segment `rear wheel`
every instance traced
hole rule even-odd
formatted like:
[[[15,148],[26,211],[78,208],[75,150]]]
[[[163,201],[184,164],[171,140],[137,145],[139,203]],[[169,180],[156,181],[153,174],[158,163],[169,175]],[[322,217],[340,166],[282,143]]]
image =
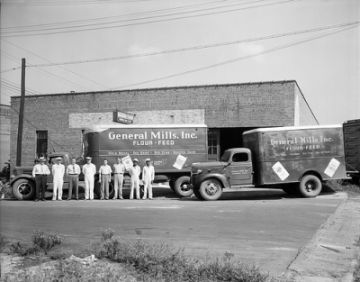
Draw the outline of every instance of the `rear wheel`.
[[[174,190],[177,195],[181,197],[188,197],[192,195],[193,193],[193,191],[190,184],[190,177],[188,176],[181,176],[175,181],[174,186]]]
[[[207,179],[200,184],[200,187],[199,192],[201,197],[205,200],[216,200],[220,198],[222,194],[222,187],[219,181],[215,179]]]
[[[303,177],[300,182],[299,186],[299,190],[300,194],[304,197],[315,197],[320,194],[320,193],[322,189],[322,184],[320,180],[317,176],[309,174],[304,176]]]
[[[12,186],[13,195],[19,200],[30,200],[34,198],[35,194],[35,184],[32,180],[26,179],[20,179],[16,181],[15,181]]]

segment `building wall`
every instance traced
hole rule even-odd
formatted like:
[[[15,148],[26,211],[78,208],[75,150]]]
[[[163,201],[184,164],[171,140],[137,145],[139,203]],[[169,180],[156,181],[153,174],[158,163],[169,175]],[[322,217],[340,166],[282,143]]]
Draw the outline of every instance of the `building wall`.
[[[197,113],[196,121],[202,119],[209,128],[215,128],[283,126],[294,125],[295,111],[294,99],[297,86],[296,81],[282,81],[278,82],[195,86],[147,89],[116,91],[106,92],[72,93],[36,96],[30,96],[26,97],[23,148],[23,164],[32,164],[35,156],[36,145],[36,130],[48,130],[49,136],[48,150],[67,151],[79,157],[81,150],[81,141],[82,135],[81,128],[74,128],[73,117],[85,117],[90,113],[95,113],[101,119],[108,119],[112,112],[116,110],[131,113],[143,113],[143,120],[146,115],[155,122],[161,119],[169,121],[173,118],[175,123],[179,120],[191,121],[191,110]],[[11,160],[15,160],[16,150],[16,131],[18,120],[16,110],[12,117],[11,140],[15,142],[11,142]],[[11,97],[12,108],[19,109],[20,97]],[[162,111],[168,115],[165,119],[158,111]],[[306,112],[305,109],[300,111],[300,115]]]
[[[297,103],[298,107],[297,111],[295,111],[295,124],[293,125],[314,125],[319,124],[318,119],[317,121],[316,117],[309,106],[301,90],[296,83],[295,88],[295,106]]]
[[[4,166],[4,162],[8,161],[10,158],[10,129],[11,113],[11,109],[9,105],[0,104],[0,109],[0,169]]]

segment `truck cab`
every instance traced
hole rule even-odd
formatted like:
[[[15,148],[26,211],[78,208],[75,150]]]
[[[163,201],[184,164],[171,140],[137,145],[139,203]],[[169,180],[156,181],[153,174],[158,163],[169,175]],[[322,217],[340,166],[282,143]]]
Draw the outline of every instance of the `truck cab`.
[[[32,175],[33,166],[18,166],[14,168],[11,178],[10,184],[12,188],[13,194],[18,200],[31,200],[35,195],[35,180]],[[62,163],[66,167],[71,161],[71,157],[68,153],[64,152],[58,152],[54,153],[49,153],[47,156],[47,164],[51,172],[51,168],[54,163],[55,158],[60,157],[63,159]],[[51,173],[47,178],[47,190],[52,190],[53,186],[53,177]],[[65,190],[69,188],[69,183],[67,175],[65,173],[64,180],[63,189]]]
[[[194,193],[198,198],[208,200],[217,200],[221,196],[223,188],[232,188],[253,187],[253,173],[254,175],[251,151],[246,148],[233,148],[225,151],[219,162],[209,162],[193,163],[191,173],[191,183],[193,187]]]

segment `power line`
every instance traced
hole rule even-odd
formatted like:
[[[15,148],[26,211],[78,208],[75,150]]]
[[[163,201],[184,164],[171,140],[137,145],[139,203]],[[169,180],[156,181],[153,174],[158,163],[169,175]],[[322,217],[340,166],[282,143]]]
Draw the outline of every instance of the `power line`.
[[[13,26],[0,28],[0,31],[10,31],[13,29],[17,29],[37,27],[44,27],[60,25],[64,25],[74,23],[80,23],[104,20],[116,18],[129,16],[133,15],[146,14],[161,12],[187,8],[199,6],[207,5],[215,3],[224,3],[224,0],[216,1],[211,1],[194,4],[188,5],[178,6],[170,8],[161,9],[132,13],[121,14],[112,16],[100,17],[92,18],[88,19],[76,20],[57,22],[48,23],[42,24],[37,24],[21,26]],[[247,0],[243,0],[241,1],[245,1]]]
[[[75,27],[68,27],[67,26],[68,30],[61,28],[54,28],[51,30],[58,29],[64,29],[58,31],[46,32],[47,29],[41,30],[36,30],[40,33],[31,33],[25,34],[27,33],[22,34],[19,32],[12,34],[11,33],[5,34],[0,35],[3,37],[12,37],[27,36],[48,35],[52,35],[56,34],[74,32],[91,31],[103,29],[108,29],[124,27],[139,25],[155,23],[171,21],[197,17],[207,16],[217,14],[223,14],[230,13],[238,11],[251,9],[288,3],[298,0],[284,0],[282,1],[258,5],[250,6],[227,10],[217,11],[199,14],[183,16],[174,17],[165,19],[155,20],[151,20],[140,22],[136,22],[117,25],[103,26],[94,27],[90,28],[85,28],[72,30],[70,29]],[[137,19],[126,20],[127,22],[131,21],[135,21],[157,17],[165,17],[170,15],[163,15],[159,16],[139,18]],[[267,0],[257,0],[256,2],[262,2]],[[192,11],[189,13],[194,13],[199,11]],[[214,9],[214,8],[203,9],[203,10]],[[37,32],[36,31],[29,31],[31,32]],[[123,19],[119,22],[124,21]],[[44,30],[45,32],[40,32]]]
[[[322,38],[341,32],[358,27],[356,26],[352,26],[336,31],[330,32],[326,34],[315,36],[307,39],[295,41],[295,42],[277,46],[255,54],[244,56],[242,56],[227,60],[217,63],[180,72],[156,78],[143,81],[110,88],[110,90],[116,90],[146,84],[152,82],[159,81],[184,75],[197,72],[202,71],[229,64],[239,61],[256,57],[266,54],[289,48],[298,45],[302,44]]]
[[[130,55],[117,56],[100,58],[83,60],[69,61],[52,63],[44,64],[29,64],[28,67],[44,67],[64,65],[78,64],[99,62],[106,61],[121,60],[125,59],[152,56],[174,53],[204,49],[218,47],[243,43],[259,41],[272,39],[303,34],[322,31],[326,30],[333,29],[341,28],[354,25],[359,25],[360,21],[351,22],[340,24],[325,26],[309,29],[295,31],[283,33],[273,34],[265,36],[243,39],[232,41],[212,43],[210,44],[199,45],[181,48],[172,49],[160,51],[152,52],[141,53]]]
[[[41,56],[30,50],[24,48],[7,40],[4,39],[3,41],[13,46],[29,53],[43,60],[49,62],[47,63],[52,64],[52,62],[46,58]],[[104,87],[108,87],[94,80],[83,75],[66,68],[62,66],[58,66],[61,68],[66,71],[71,73],[77,76],[93,83],[99,86]],[[63,77],[59,76],[62,79],[64,79]],[[29,67],[30,65],[26,66]],[[66,79],[65,79],[65,80],[70,81]],[[34,66],[33,64],[32,66]]]

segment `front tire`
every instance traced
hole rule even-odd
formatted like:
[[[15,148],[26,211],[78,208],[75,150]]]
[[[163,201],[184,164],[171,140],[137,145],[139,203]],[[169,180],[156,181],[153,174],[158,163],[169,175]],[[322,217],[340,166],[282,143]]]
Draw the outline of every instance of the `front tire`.
[[[322,184],[320,180],[317,176],[309,174],[304,176],[303,177],[300,182],[299,187],[299,191],[302,196],[307,198],[314,197],[315,197],[320,194],[320,193],[322,189]]]
[[[35,182],[29,179],[19,179],[12,184],[12,188],[13,194],[18,200],[31,200],[34,198],[35,194]]]
[[[206,179],[208,180],[204,180],[200,185],[199,193],[203,200],[212,201],[216,200],[220,198],[222,194],[222,187],[219,181],[215,179]]]
[[[190,184],[190,177],[188,176],[182,176],[177,179],[174,184],[174,191],[178,196],[183,197],[190,197],[193,193],[193,191]]]

